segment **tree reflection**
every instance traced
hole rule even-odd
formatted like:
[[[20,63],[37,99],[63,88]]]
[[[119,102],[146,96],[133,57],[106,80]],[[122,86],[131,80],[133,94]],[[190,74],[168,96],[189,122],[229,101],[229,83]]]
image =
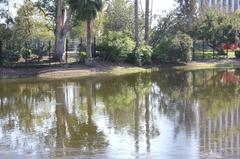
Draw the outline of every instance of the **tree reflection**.
[[[103,150],[107,145],[107,141],[105,140],[105,136],[103,132],[99,131],[96,125],[92,120],[93,108],[93,92],[92,94],[93,88],[93,84],[91,81],[87,81],[86,84],[86,91],[87,89],[86,100],[87,108],[86,119],[84,116],[79,119],[78,118],[73,112],[73,114],[69,114],[69,112],[67,108],[67,104],[69,104],[65,101],[66,97],[66,93],[65,95],[63,89],[69,88],[67,84],[63,84],[61,87],[57,86],[55,87],[56,97],[56,104],[57,102],[56,111],[57,133],[57,139],[56,137],[57,144],[57,148],[62,148],[67,147],[72,148],[76,148],[80,151],[77,153],[84,153],[89,154],[93,153],[97,150]]]
[[[148,153],[152,153],[155,147],[156,142],[151,140],[159,141],[166,132],[163,121],[169,122],[167,126],[171,127],[173,131],[170,136],[173,137],[167,141],[177,141],[180,134],[184,134],[190,140],[194,137],[199,138],[199,145],[205,147],[200,150],[206,152],[216,151],[228,144],[239,145],[231,138],[239,138],[240,115],[239,100],[239,72],[230,70],[209,70],[187,71],[172,71],[174,70],[149,73],[142,73],[124,76],[110,77],[104,77],[104,79],[90,78],[79,80],[57,81],[34,81],[12,82],[0,84],[0,142],[8,143],[9,145],[13,145],[19,149],[24,149],[24,142],[28,142],[30,149],[35,149],[32,151],[38,151],[37,145],[42,145],[43,149],[49,148],[51,154],[55,157],[75,156],[88,155],[107,152],[109,149],[107,138],[126,137],[131,140],[131,145],[127,145],[137,153],[142,153],[143,149]],[[17,134],[19,138],[18,143],[11,137]],[[5,141],[5,139],[10,138],[12,141]],[[33,141],[32,138],[37,139]]]

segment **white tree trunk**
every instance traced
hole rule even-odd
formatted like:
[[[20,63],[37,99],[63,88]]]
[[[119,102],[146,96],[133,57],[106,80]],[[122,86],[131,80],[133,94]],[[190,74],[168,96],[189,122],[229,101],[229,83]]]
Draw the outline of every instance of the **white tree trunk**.
[[[65,57],[66,49],[66,35],[60,35],[57,41],[56,46],[56,56],[57,60],[62,61],[64,61],[66,56]]]
[[[57,16],[56,20],[55,37],[55,50],[54,59],[58,61],[64,61],[66,56],[65,57],[66,47],[66,36],[69,30],[70,30],[70,26],[69,26],[71,18],[72,13],[70,9],[66,10],[63,5],[63,0],[58,0],[57,3]]]

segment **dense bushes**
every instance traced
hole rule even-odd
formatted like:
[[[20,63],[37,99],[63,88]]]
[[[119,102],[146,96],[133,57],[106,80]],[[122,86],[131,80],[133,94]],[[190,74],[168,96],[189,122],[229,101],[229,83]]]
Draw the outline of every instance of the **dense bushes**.
[[[152,50],[151,46],[145,44],[141,44],[139,49],[138,52],[139,55],[141,60],[142,64],[147,64],[151,63]]]
[[[190,36],[179,32],[174,36],[163,39],[154,47],[152,59],[155,61],[166,62],[172,62],[181,61],[190,62],[192,59],[192,52],[193,42]]]
[[[102,41],[98,46],[97,48],[100,52],[100,55],[103,60],[109,60],[113,62],[125,62],[128,57],[131,53],[132,54],[135,47],[135,42],[130,37],[125,34],[121,32],[109,32],[108,35],[105,36]]]
[[[135,41],[130,37],[126,34],[121,32],[112,32],[110,31],[102,40],[97,46],[97,50],[100,51],[100,56],[102,60],[105,60],[115,62],[123,62],[134,63],[136,60],[136,55],[140,56],[141,60],[143,64],[148,63],[151,61],[151,56],[152,50],[150,46],[143,44],[142,43],[140,47],[136,52],[135,47]]]

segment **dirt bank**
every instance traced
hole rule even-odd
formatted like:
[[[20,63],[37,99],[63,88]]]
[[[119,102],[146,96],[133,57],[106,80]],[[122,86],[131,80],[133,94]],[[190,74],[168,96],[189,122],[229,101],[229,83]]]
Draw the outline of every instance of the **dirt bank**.
[[[119,75],[150,71],[154,69],[154,70],[165,69],[183,69],[190,70],[199,69],[222,68],[240,68],[240,60],[222,60],[220,61],[216,60],[207,61],[193,62],[186,64],[183,63],[179,64],[169,64],[153,65],[145,67],[137,67],[133,65],[123,64],[101,63],[97,63],[95,67],[89,67],[82,65],[68,65],[54,66],[50,66],[42,68],[30,68],[32,67],[26,68],[0,68],[0,77],[4,78],[11,78],[18,77],[16,78],[29,77],[36,77],[46,79],[59,79],[74,78],[92,76],[103,74]]]

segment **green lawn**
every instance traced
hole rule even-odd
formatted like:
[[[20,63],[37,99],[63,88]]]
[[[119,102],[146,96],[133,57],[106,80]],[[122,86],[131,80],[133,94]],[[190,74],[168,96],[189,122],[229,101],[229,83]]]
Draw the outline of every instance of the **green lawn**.
[[[194,60],[208,60],[213,59],[213,51],[205,51],[204,55],[204,59],[203,56],[203,52],[199,51],[197,51],[195,52],[195,56]],[[228,54],[228,56],[222,55],[217,55],[215,51],[214,59],[224,59],[228,57],[229,58],[235,58],[235,54],[234,51],[229,51]]]

